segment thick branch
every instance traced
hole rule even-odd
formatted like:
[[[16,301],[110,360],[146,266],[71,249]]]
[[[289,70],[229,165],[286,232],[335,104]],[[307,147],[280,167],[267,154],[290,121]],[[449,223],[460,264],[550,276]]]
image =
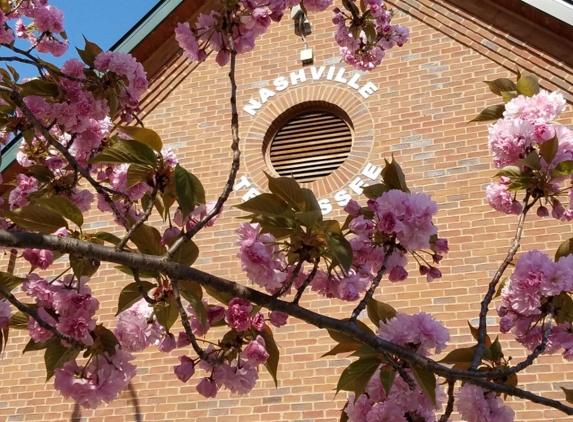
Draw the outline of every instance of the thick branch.
[[[481,308],[479,316],[478,341],[473,360],[468,370],[475,371],[480,363],[484,352],[487,332],[487,317],[488,309],[496,290],[496,287],[500,280],[505,270],[512,261],[520,246],[520,242],[523,231],[526,216],[528,211],[536,203],[536,198],[529,204],[530,195],[528,192],[524,199],[524,206],[519,216],[516,232],[513,243],[504,260],[494,275],[488,287],[488,290],[481,304]]]
[[[184,279],[196,281],[200,284],[258,304],[271,310],[283,312],[319,328],[333,330],[347,335],[361,343],[369,346],[381,353],[386,352],[396,356],[412,365],[432,372],[447,379],[464,380],[489,390],[507,394],[557,409],[569,415],[573,415],[573,408],[565,405],[558,401],[542,397],[527,391],[511,386],[487,381],[493,372],[486,372],[455,370],[409,350],[364,331],[349,322],[322,315],[292,303],[273,298],[267,294],[204,272],[172,262],[158,256],[116,251],[112,248],[71,238],[25,232],[0,230],[0,246],[23,248],[35,247],[41,249],[55,250],[64,253],[73,253],[100,261],[105,261],[143,270],[162,272],[172,279]]]

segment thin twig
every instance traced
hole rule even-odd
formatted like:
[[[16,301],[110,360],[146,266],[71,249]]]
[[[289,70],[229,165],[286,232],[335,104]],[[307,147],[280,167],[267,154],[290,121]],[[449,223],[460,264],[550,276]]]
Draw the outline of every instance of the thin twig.
[[[447,390],[448,400],[447,405],[444,413],[439,420],[439,422],[447,422],[453,411],[454,403],[454,392],[455,380],[448,380],[448,392]]]
[[[224,188],[213,209],[209,212],[187,232],[171,246],[164,256],[165,260],[171,260],[176,252],[183,244],[187,242],[209,222],[214,217],[220,213],[224,204],[232,191],[240,165],[240,152],[239,145],[240,141],[239,132],[239,123],[237,105],[237,87],[235,78],[236,66],[236,57],[237,53],[234,46],[231,24],[231,29],[228,34],[230,54],[231,55],[229,76],[231,87],[230,101],[231,107],[231,131],[232,141],[231,148],[233,155],[230,171]]]
[[[146,291],[140,278],[139,271],[137,268],[131,268],[135,282],[136,282],[138,289],[139,292],[146,302],[152,305],[156,304],[157,302],[158,301],[150,297]]]
[[[298,275],[301,269],[303,262],[303,257],[299,257],[299,260],[296,265],[293,272],[290,275],[288,280],[277,292],[272,295],[273,298],[281,297],[284,293],[290,289],[294,281]]]
[[[363,298],[353,311],[351,316],[349,320],[354,324],[360,314],[366,307],[368,303],[373,296],[375,291],[379,284],[385,272],[388,261],[393,252],[395,247],[394,243],[390,243],[387,250],[385,251],[385,255],[384,260],[379,271],[376,276],[373,280],[371,286]]]
[[[316,258],[314,262],[314,265],[312,270],[309,274],[308,276],[299,288],[292,302],[293,304],[298,305],[299,302],[305,290],[312,281],[314,278],[317,272],[320,259],[321,258]]]
[[[381,352],[382,355],[394,369],[398,372],[401,377],[408,385],[410,390],[412,391],[416,389],[417,385],[402,366],[398,364],[390,354],[386,352]]]
[[[142,216],[137,220],[127,232],[121,241],[117,244],[115,249],[119,251],[123,250],[133,233],[147,221],[150,216],[154,206],[157,194],[158,194],[159,186],[157,183],[154,187],[150,196],[150,201]]]
[[[4,57],[0,57],[0,62],[9,62],[16,61],[21,63],[28,64],[34,66],[39,70],[48,69],[55,74],[75,82],[82,83],[86,83],[90,82],[87,79],[79,78],[68,75],[54,67],[53,68],[37,61],[37,60],[33,55],[29,54],[28,56],[33,58],[26,59],[21,57],[16,56]],[[18,49],[14,47],[8,47],[17,52],[21,54],[27,55],[25,51]]]
[[[472,362],[469,368],[470,371],[475,371],[481,362],[484,351],[487,332],[487,316],[489,305],[495,293],[497,285],[507,267],[512,261],[520,246],[520,241],[522,234],[527,213],[537,200],[536,198],[529,204],[530,193],[527,193],[524,199],[524,206],[519,216],[516,232],[513,243],[504,260],[496,272],[489,285],[488,290],[481,304],[481,308],[479,316],[478,341]]]
[[[85,347],[75,339],[68,335],[62,333],[52,326],[43,320],[39,316],[36,310],[27,306],[16,299],[14,295],[13,295],[0,284],[0,294],[4,296],[8,301],[20,311],[30,316],[37,322],[39,326],[49,331],[54,335],[64,341],[70,344],[75,348],[81,350]]]

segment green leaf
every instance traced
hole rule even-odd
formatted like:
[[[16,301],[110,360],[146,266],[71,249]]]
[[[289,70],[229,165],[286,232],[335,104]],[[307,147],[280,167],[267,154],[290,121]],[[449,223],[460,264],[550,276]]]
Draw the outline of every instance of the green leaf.
[[[89,161],[90,164],[106,163],[133,164],[138,164],[152,168],[156,168],[157,164],[157,158],[153,150],[140,142],[123,139],[120,142],[106,149]]]
[[[149,226],[144,223],[135,230],[130,239],[137,247],[140,252],[144,254],[154,255],[159,256],[165,254],[166,250],[164,245],[161,242],[161,235],[158,230],[154,227]]]
[[[532,75],[525,71],[523,71],[517,82],[516,86],[519,93],[527,96],[531,97],[539,93],[540,87],[539,89],[539,84],[537,78],[533,75]]]
[[[469,321],[467,321],[468,327],[469,327],[473,338],[477,341],[478,341],[479,329],[475,327],[472,326]],[[485,344],[487,347],[490,347],[492,342],[490,337],[487,333],[486,335],[486,339]]]
[[[401,168],[396,161],[392,157],[392,162],[388,162],[385,158],[385,166],[381,173],[381,176],[385,185],[390,189],[397,189],[407,193],[410,192],[406,184],[405,176]]]
[[[127,184],[126,186],[128,189],[139,183],[146,183],[150,174],[152,170],[146,165],[135,164],[131,164],[127,171]]]
[[[67,198],[62,196],[53,196],[48,198],[38,198],[35,202],[43,208],[51,210],[61,215],[71,221],[79,227],[83,226],[84,220],[82,213],[74,202]]]
[[[343,343],[358,344],[357,340],[356,340],[349,336],[345,334],[335,331],[326,329],[331,338],[338,343]],[[357,320],[356,325],[366,333],[374,335],[373,331],[369,328],[366,324],[359,320]],[[343,321],[347,321],[349,319],[343,319]]]
[[[117,129],[135,140],[151,148],[157,152],[157,153],[161,153],[163,146],[162,140],[158,134],[154,131],[150,129],[141,127],[125,126],[116,126]]]
[[[352,248],[350,244],[343,234],[333,231],[327,231],[325,234],[327,243],[333,260],[337,263],[343,268],[345,272],[349,271],[351,266],[353,257],[353,253]]]
[[[394,382],[396,375],[396,371],[390,366],[386,365],[381,367],[380,374],[380,380],[383,387],[385,391],[387,396],[389,395]]]
[[[312,227],[317,223],[322,220],[323,216],[321,211],[308,211],[306,212],[299,212],[295,213],[295,218],[304,226],[308,228]]]
[[[42,165],[34,165],[26,168],[38,181],[44,183],[51,183],[55,177],[54,173],[46,167]]]
[[[26,82],[21,85],[21,93],[23,97],[27,96],[32,95],[49,98],[58,98],[60,93],[59,87],[56,83],[52,82],[42,79],[33,79],[27,82]]]
[[[195,262],[199,255],[199,249],[195,243],[191,240],[186,241],[176,252],[173,256],[173,261],[182,265],[191,266]]]
[[[94,66],[95,57],[102,52],[101,48],[95,44],[87,40],[84,35],[85,45],[84,50],[76,48],[77,52],[84,63],[93,68]]]
[[[569,323],[573,322],[573,300],[570,295],[566,292],[562,292],[557,296],[553,297],[553,305],[555,308],[555,318],[557,323],[560,324]]]
[[[379,302],[372,297],[367,304],[367,312],[369,319],[373,322],[376,327],[379,327],[379,322],[381,321],[385,323],[388,320],[395,317],[397,312],[393,307],[383,302]]]
[[[507,78],[499,78],[492,81],[484,81],[489,87],[491,92],[501,97],[503,91],[516,91],[517,87],[515,83],[511,80]]]
[[[431,401],[434,406],[436,405],[436,398],[435,394],[436,384],[436,377],[434,373],[430,371],[413,366],[411,368],[412,373],[418,384],[424,393],[429,397]]]
[[[203,286],[207,293],[213,298],[217,300],[221,303],[226,306],[228,306],[229,302],[235,297],[227,293],[218,291],[213,288],[209,286]]]
[[[49,345],[45,350],[44,358],[47,375],[46,381],[50,380],[54,374],[55,369],[62,367],[66,362],[76,359],[79,353],[78,349],[71,347],[66,347],[61,344],[61,342],[54,342]]]
[[[522,171],[520,167],[518,166],[506,166],[499,170],[497,174],[495,176],[497,177],[504,176],[512,178],[518,178],[522,175]]]
[[[341,353],[346,353],[353,352],[359,349],[362,345],[363,344],[357,343],[340,343],[336,345],[335,344],[334,348],[322,355],[321,357],[332,356],[334,356]]]
[[[504,91],[500,93],[505,104],[506,104],[518,96],[518,92],[516,91]]]
[[[392,189],[382,183],[377,183],[379,184],[374,184],[363,188],[363,194],[369,199],[375,199],[382,196],[385,193]]]
[[[496,105],[490,106],[480,112],[478,116],[468,122],[475,122],[486,121],[497,120],[503,118],[503,114],[505,110],[505,104]]]
[[[558,149],[558,140],[556,135],[554,137],[540,144],[539,148],[541,157],[544,159],[547,164],[550,164],[556,156]]]
[[[449,364],[464,363],[472,363],[476,347],[475,345],[471,347],[463,348],[459,348],[452,351],[447,354],[444,358],[439,361],[439,363]]]
[[[139,274],[140,278],[149,278],[156,279],[160,277],[160,273],[157,271],[151,271],[139,269]],[[129,267],[123,266],[116,266],[114,268],[125,274],[127,274],[131,276],[133,276],[133,272]]]
[[[37,351],[46,349],[51,343],[55,342],[59,342],[60,340],[55,337],[52,337],[47,341],[43,343],[37,343],[32,339],[30,339],[23,350],[23,354],[30,351]]]
[[[24,278],[17,277],[12,274],[4,272],[0,272],[0,284],[3,288],[9,292],[13,291],[17,287],[28,280]],[[0,298],[4,298],[2,294],[0,294]]]
[[[21,311],[17,311],[17,312],[13,314],[9,320],[9,327],[15,329],[23,329],[27,330],[28,326],[29,316]]]
[[[92,275],[96,273],[100,265],[99,261],[91,259],[84,257],[82,257],[72,254],[69,255],[70,264],[73,270],[75,276],[78,278],[85,276],[91,277]]]
[[[573,238],[571,238],[561,243],[557,250],[555,254],[555,262],[556,262],[562,257],[568,256],[569,255],[573,253]]]
[[[497,335],[495,339],[492,343],[491,347],[490,348],[493,362],[494,361],[498,361],[503,355],[501,345],[498,337]]]
[[[305,194],[303,192],[297,181],[293,178],[283,177],[274,178],[265,173],[268,180],[268,187],[271,192],[285,202],[296,211],[302,212],[307,210]]]
[[[34,231],[43,234],[51,234],[63,227],[68,228],[68,224],[61,214],[39,206],[33,205],[28,205],[13,211],[6,211],[1,213],[1,215],[7,217],[24,230]]]
[[[541,169],[541,165],[538,153],[536,151],[532,151],[525,159],[522,159],[518,160],[518,163],[528,167],[534,170],[539,170]]]
[[[182,212],[182,221],[194,210],[196,202],[192,176],[189,172],[179,165],[177,165],[175,169],[174,176],[175,185],[177,200]]]
[[[368,357],[379,356],[381,360],[385,360],[380,357],[380,353],[378,352],[374,349],[367,345],[361,345],[361,347],[356,350],[356,351],[349,356],[354,357],[360,357],[358,358]]]
[[[179,312],[177,306],[174,296],[171,294],[167,302],[160,302],[154,305],[154,312],[158,322],[168,333],[173,325],[177,320],[179,316]]]
[[[272,331],[269,326],[265,323],[263,330],[260,334],[265,341],[265,347],[269,356],[266,363],[264,365],[267,370],[273,379],[276,387],[278,387],[277,373],[280,355],[279,350],[274,339]]]
[[[563,391],[565,394],[565,398],[568,403],[572,403],[573,405],[573,389],[568,389],[561,386],[560,387]]]
[[[348,422],[349,420],[348,413],[347,415],[346,411],[345,411],[349,404],[348,400],[345,405],[341,411],[341,417],[339,422]]]
[[[362,358],[350,364],[342,373],[336,388],[336,393],[343,391],[347,391],[354,392],[356,399],[365,391],[366,386],[382,362],[376,357],[371,357],[369,358]]]
[[[187,280],[179,280],[179,287],[181,295],[187,300],[197,316],[203,328],[206,328],[207,324],[206,311],[205,307],[202,301],[202,290],[201,286],[197,283],[193,281]]]
[[[312,191],[306,188],[301,188],[302,193],[304,197],[305,208],[307,212],[317,211],[321,211],[321,209],[317,199]]]
[[[115,316],[127,309],[137,302],[142,299],[142,297],[138,289],[137,283],[135,282],[129,284],[123,288],[119,295],[118,304],[118,309]],[[140,280],[143,287],[146,292],[150,292],[153,288],[157,287],[157,285],[144,280]]]
[[[566,160],[558,163],[556,167],[552,170],[550,171],[550,175],[553,177],[558,177],[573,174],[573,160]]]
[[[96,336],[96,340],[101,346],[104,351],[108,353],[109,356],[113,356],[116,352],[116,346],[119,345],[119,341],[113,332],[106,328],[101,324],[97,325],[94,331]]]
[[[98,232],[93,235],[94,238],[102,240],[112,244],[115,245],[119,244],[121,241],[121,239],[117,237],[117,236],[110,233],[104,232]]]
[[[235,205],[236,208],[254,214],[258,215],[276,217],[274,216],[293,218],[294,214],[286,202],[285,202],[276,195],[267,193],[263,193],[241,204]]]

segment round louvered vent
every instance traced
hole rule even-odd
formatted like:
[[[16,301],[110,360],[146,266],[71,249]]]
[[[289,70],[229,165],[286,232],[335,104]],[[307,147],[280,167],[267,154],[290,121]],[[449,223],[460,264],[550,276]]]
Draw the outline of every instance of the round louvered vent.
[[[352,130],[348,123],[344,112],[331,104],[325,104],[307,103],[296,106],[286,112],[275,121],[273,135],[267,145],[266,150],[266,157],[273,169],[281,176],[292,177],[301,183],[308,183],[328,175],[341,166],[350,153],[353,135]]]

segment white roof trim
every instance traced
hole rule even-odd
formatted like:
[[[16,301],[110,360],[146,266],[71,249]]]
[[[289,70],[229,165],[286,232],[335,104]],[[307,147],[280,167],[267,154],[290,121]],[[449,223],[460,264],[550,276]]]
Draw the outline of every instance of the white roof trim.
[[[572,26],[573,26],[573,5],[569,3],[559,0],[521,0],[536,8],[541,10],[546,13],[551,15],[556,18]]]

